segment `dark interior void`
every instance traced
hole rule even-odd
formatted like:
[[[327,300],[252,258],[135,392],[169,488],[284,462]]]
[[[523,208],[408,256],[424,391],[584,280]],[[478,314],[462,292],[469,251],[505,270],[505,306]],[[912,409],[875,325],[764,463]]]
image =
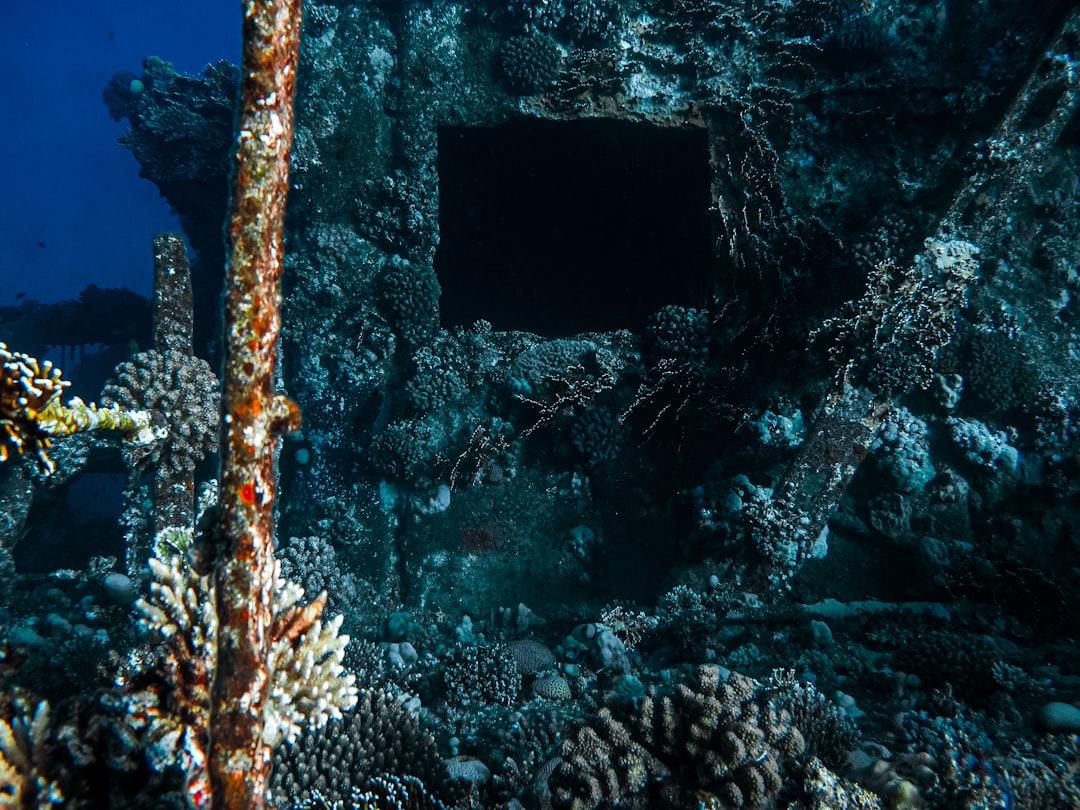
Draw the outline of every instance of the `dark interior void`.
[[[640,332],[648,315],[665,304],[704,305],[710,280],[709,173],[705,132],[607,120],[554,122],[537,119],[521,119],[490,128],[443,127],[438,132],[438,163],[440,198],[440,243],[434,263],[442,289],[440,306],[443,325],[467,325],[483,317],[498,330],[524,330],[551,337],[624,328]]]

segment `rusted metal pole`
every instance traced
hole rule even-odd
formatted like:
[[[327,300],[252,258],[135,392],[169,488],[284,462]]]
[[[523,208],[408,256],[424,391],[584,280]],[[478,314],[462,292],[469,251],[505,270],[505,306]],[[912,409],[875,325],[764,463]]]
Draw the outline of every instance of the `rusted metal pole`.
[[[229,252],[225,294],[225,359],[223,373],[223,421],[221,438],[220,515],[214,558],[218,631],[218,669],[212,690],[210,773],[213,809],[244,810],[263,807],[272,752],[263,735],[268,694],[267,664],[272,617],[274,453],[277,436],[299,426],[299,414],[294,405],[275,394],[273,381],[280,324],[280,283],[283,255],[282,242],[301,16],[300,0],[244,0],[242,82],[228,234]]]

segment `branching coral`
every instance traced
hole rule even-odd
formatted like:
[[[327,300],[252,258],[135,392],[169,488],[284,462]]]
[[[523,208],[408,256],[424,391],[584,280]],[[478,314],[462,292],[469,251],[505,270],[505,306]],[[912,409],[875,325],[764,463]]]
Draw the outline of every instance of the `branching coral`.
[[[277,747],[270,786],[270,803],[276,807],[317,806],[341,806],[370,784],[370,780],[382,774],[421,779],[432,787],[445,781],[445,770],[434,740],[403,701],[403,697],[378,689],[365,689],[360,694],[358,704],[341,718],[329,721],[324,728],[307,730],[291,745]],[[314,804],[316,798],[320,798],[323,804]]]
[[[446,699],[453,708],[467,712],[484,703],[498,703],[510,706],[520,691],[522,684],[517,658],[508,648],[464,645],[457,645],[450,650],[443,663],[440,676]]]
[[[210,711],[210,689],[218,661],[218,629],[213,580],[192,570],[179,556],[167,564],[151,558],[152,581],[149,595],[137,603],[141,624],[161,640],[158,669],[165,677],[165,688],[160,696],[162,711],[151,720],[152,734],[161,747],[172,752],[164,761],[183,764],[192,794],[205,777]],[[357,703],[355,676],[345,673],[341,663],[348,637],[339,635],[341,616],[324,624],[320,618],[326,599],[325,592],[307,606],[298,605],[304,589],[275,575],[274,620],[270,628],[269,693],[264,730],[269,745],[296,738],[305,727],[319,728]]]
[[[615,806],[645,790],[649,782],[667,776],[668,769],[641,744],[632,738],[627,726],[612,716],[609,709],[603,707],[592,724],[584,726],[571,738],[565,740],[561,749],[562,760],[550,777],[549,784],[554,806],[575,810],[588,810],[602,806]]]
[[[66,407],[60,404],[60,393],[70,384],[50,361],[41,362],[26,354],[10,351],[5,343],[0,343],[0,461],[5,461],[13,454],[33,453],[41,467],[49,474],[54,466],[46,453],[53,438],[96,429],[120,430],[136,446],[150,446],[157,437],[150,425],[149,412],[138,410],[124,411],[116,407],[98,408],[93,404],[88,405],[78,398],[73,398]]]
[[[320,618],[327,599],[325,591],[307,606],[297,604],[304,594],[302,587],[277,577],[275,593],[275,618],[271,627],[270,676],[270,697],[265,735],[274,745],[285,739],[292,743],[305,725],[320,728],[331,718],[340,718],[342,709],[352,708],[357,699],[354,674],[345,674],[342,662],[349,636],[338,634],[343,618],[340,614],[324,624]]]
[[[428,341],[438,326],[438,300],[441,289],[432,267],[413,263],[395,254],[385,264],[379,282],[380,301],[391,327],[404,343],[411,348],[418,348]]]
[[[64,798],[58,785],[46,776],[50,753],[47,741],[49,722],[49,704],[43,700],[33,707],[27,695],[18,694],[12,702],[10,709],[13,715],[10,719],[0,721],[0,807],[44,809],[63,806]]]

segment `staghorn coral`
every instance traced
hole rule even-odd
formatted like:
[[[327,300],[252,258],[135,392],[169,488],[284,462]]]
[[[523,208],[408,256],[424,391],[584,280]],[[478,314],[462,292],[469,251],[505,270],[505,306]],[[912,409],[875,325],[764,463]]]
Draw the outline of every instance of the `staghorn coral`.
[[[176,473],[186,473],[208,453],[216,450],[219,428],[220,383],[207,362],[176,350],[158,351],[152,350],[139,353],[116,368],[116,376],[107,383],[102,396],[103,403],[142,409],[153,413],[167,430],[167,437],[161,442],[129,452],[130,461],[140,466],[148,463],[165,465]]]
[[[270,787],[270,801],[273,806],[282,807],[304,806],[318,797],[327,806],[348,802],[360,791],[369,788],[369,780],[380,775],[393,774],[397,777],[414,777],[432,786],[441,785],[445,779],[445,770],[432,737],[421,725],[418,717],[406,707],[403,697],[377,688],[363,690],[355,707],[341,717],[330,720],[323,728],[306,730],[290,745],[275,749]]]
[[[150,417],[147,412],[135,409],[124,411],[117,407],[98,408],[93,404],[88,405],[78,398],[73,398],[66,407],[60,404],[59,395],[70,383],[62,379],[62,373],[49,360],[42,363],[27,354],[10,351],[5,343],[0,343],[0,463],[11,456],[32,452],[45,474],[52,473],[54,466],[47,453],[53,438],[96,429],[121,430],[134,448],[150,446],[156,437],[150,426]]]

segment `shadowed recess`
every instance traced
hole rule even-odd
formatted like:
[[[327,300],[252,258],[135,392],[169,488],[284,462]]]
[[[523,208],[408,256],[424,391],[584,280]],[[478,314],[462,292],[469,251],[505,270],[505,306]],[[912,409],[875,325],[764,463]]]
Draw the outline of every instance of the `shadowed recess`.
[[[710,276],[709,225],[709,172],[705,131],[608,120],[557,122],[526,118],[489,128],[445,127],[439,128],[440,245],[434,262],[442,289],[440,304],[443,325],[467,325],[483,317],[499,330],[524,330],[550,337],[623,328],[641,332],[647,315],[666,304],[705,305]]]

